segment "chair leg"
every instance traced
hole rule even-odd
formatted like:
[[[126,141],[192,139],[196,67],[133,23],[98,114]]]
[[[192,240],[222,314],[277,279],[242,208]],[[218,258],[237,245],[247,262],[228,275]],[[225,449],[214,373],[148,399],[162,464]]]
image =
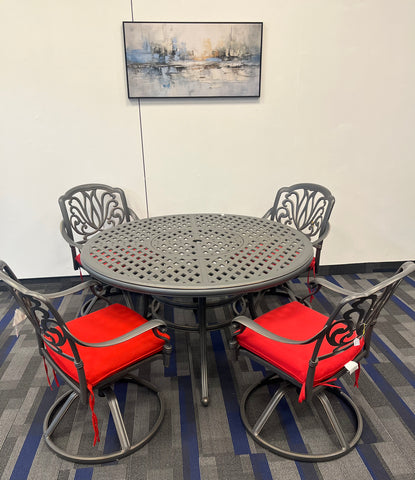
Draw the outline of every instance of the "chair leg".
[[[262,430],[269,418],[276,408],[279,402],[280,402],[287,392],[287,386],[281,386],[276,392],[271,399],[267,406],[262,413],[256,422],[252,430],[254,435],[258,436]]]
[[[272,375],[249,387],[242,397],[240,407],[241,419],[249,435],[259,444],[265,448],[281,456],[295,460],[311,462],[326,461],[341,457],[351,451],[356,445],[362,434],[363,423],[361,415],[356,405],[347,395],[334,389],[330,389],[344,408],[352,412],[355,422],[353,426],[353,433],[346,435],[325,391],[317,392],[316,397],[321,404],[331,426],[335,433],[339,445],[332,441],[329,433],[326,429],[327,422],[322,421],[320,412],[315,413],[315,409],[306,404],[301,406],[297,405],[298,389],[275,375]],[[316,432],[315,441],[324,436],[330,439],[322,444],[330,445],[327,450],[317,451],[318,445],[310,448],[306,436],[310,434],[305,429],[303,445],[291,445],[288,437],[286,442],[279,442],[275,435],[276,429],[275,425],[270,423],[269,428],[265,429],[267,422],[276,419],[270,417],[274,412],[278,415],[279,421],[277,429],[290,431],[291,427],[290,422],[294,422],[298,415],[287,412],[287,408],[294,410],[298,408],[308,408],[316,417],[315,428]],[[255,404],[253,394],[261,388],[266,388],[269,393],[270,383],[277,383],[277,390],[272,395],[270,400],[257,418],[252,421],[252,414],[247,413]],[[281,403],[291,389],[295,389],[295,398],[291,401]],[[303,438],[300,424],[296,423],[295,428],[301,438]],[[346,422],[352,421],[348,415],[344,415]]]
[[[47,440],[53,434],[59,423],[67,412],[72,404],[79,396],[76,392],[69,391],[57,400],[49,411],[45,420],[44,427],[44,436]],[[53,416],[53,413],[58,407],[59,409],[56,415]],[[53,419],[49,424],[49,419],[52,415]]]
[[[125,426],[119,406],[118,401],[112,387],[107,387],[102,390],[107,400],[114,422],[115,427],[117,432],[121,447],[121,451],[127,451],[131,445]]]
[[[139,439],[132,442],[128,434],[118,401],[112,386],[103,387],[101,391],[104,395],[106,399],[114,421],[115,428],[119,442],[119,448],[107,453],[102,453],[102,445],[105,444],[105,438],[101,438],[101,443],[94,446],[79,445],[75,448],[84,453],[80,456],[77,451],[73,452],[68,451],[58,446],[57,441],[63,445],[70,444],[67,440],[67,434],[68,424],[71,420],[64,421],[74,400],[79,400],[79,395],[72,391],[68,391],[53,404],[46,415],[43,426],[44,436],[45,441],[49,448],[62,458],[75,463],[86,464],[93,464],[110,462],[124,457],[136,451],[144,446],[155,434],[161,425],[164,415],[164,403],[156,386],[144,380],[130,374],[119,381],[134,383],[143,387],[158,399],[158,414],[147,431],[141,434]],[[65,429],[58,429],[61,423],[67,424]],[[89,450],[90,455],[85,455],[85,449]],[[96,399],[101,397],[96,394]],[[105,436],[102,431],[101,437]]]
[[[316,397],[322,405],[331,425],[341,447],[346,453],[353,448],[361,437],[363,425],[363,421],[360,412],[357,407],[351,399],[341,392],[338,393],[343,399],[347,403],[352,406],[357,420],[357,426],[355,435],[351,441],[347,441],[344,430],[342,428],[337,418],[330,402],[325,392],[324,391],[317,393]]]

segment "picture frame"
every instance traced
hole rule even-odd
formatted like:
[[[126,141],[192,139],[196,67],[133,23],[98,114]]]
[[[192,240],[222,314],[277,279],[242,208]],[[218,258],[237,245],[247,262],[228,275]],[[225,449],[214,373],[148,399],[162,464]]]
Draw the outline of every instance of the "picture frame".
[[[259,97],[261,88],[262,42],[263,22],[257,22],[123,22],[124,45],[128,95],[129,99],[138,98],[194,98],[217,97]]]

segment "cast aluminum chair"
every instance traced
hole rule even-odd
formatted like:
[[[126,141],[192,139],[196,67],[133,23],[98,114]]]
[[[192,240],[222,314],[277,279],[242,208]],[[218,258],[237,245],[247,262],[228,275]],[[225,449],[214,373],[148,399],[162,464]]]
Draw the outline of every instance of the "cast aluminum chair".
[[[230,347],[237,353],[244,353],[271,371],[271,375],[248,388],[240,401],[241,418],[248,433],[260,445],[277,454],[291,459],[310,462],[331,460],[345,455],[355,446],[361,437],[363,426],[362,417],[356,404],[351,398],[340,390],[337,380],[347,373],[355,373],[355,386],[360,372],[360,361],[369,355],[372,332],[379,314],[403,278],[415,271],[415,263],[407,262],[390,278],[361,292],[352,292],[317,277],[314,290],[327,289],[341,295],[339,300],[328,317],[299,302],[288,303],[261,316],[254,321],[242,316],[234,319],[234,332]]]
[[[74,270],[80,270],[81,266],[80,253],[87,240],[98,233],[111,227],[138,219],[133,210],[128,206],[125,194],[122,189],[102,184],[84,184],[72,188],[60,197],[58,201],[62,215],[61,227],[61,234],[70,246]],[[84,313],[93,307],[97,298],[93,298],[92,302],[86,303],[83,308]],[[128,293],[123,294],[128,307],[132,307],[132,303]],[[113,290],[108,286],[105,292],[107,296]],[[145,303],[144,310],[147,311],[148,300],[145,296]]]
[[[267,218],[292,227],[306,235],[312,243],[315,250],[315,256],[311,268],[314,274],[318,273],[323,242],[329,233],[330,227],[329,221],[335,201],[335,199],[331,193],[326,187],[312,183],[298,183],[278,190],[273,206],[266,212],[263,218]],[[293,300],[297,299],[288,283],[275,289],[277,293],[285,293]]]
[[[141,448],[155,435],[161,424],[164,414],[164,402],[156,386],[133,373],[141,364],[163,354],[166,367],[171,349],[164,322],[158,319],[148,321],[124,305],[113,304],[82,317],[65,322],[55,306],[56,299],[98,287],[97,282],[88,281],[64,291],[51,294],[41,294],[30,290],[21,284],[5,262],[0,261],[0,278],[9,288],[17,303],[29,319],[35,330],[39,352],[44,362],[47,375],[47,364],[63,379],[69,389],[51,406],[44,419],[43,436],[49,448],[62,458],[77,463],[104,463],[122,458]],[[144,397],[145,402],[151,402],[151,418],[145,411],[144,420],[139,421],[139,406],[127,409],[122,413],[114,388],[125,382],[136,385],[132,392],[136,400]],[[92,416],[92,423],[86,436],[91,441],[72,450],[68,447],[73,443],[72,428],[87,430],[88,425],[81,420],[87,411],[88,403]],[[99,406],[109,418],[110,412],[115,426],[114,433],[108,426],[106,436],[101,441],[102,448],[94,444],[100,441],[99,425],[106,425],[105,418],[97,418],[95,400],[102,402],[101,397],[106,397],[109,409],[104,404]],[[147,410],[149,403],[144,403]]]
[[[80,251],[87,240],[99,232],[123,223],[138,219],[137,215],[128,206],[125,194],[122,189],[100,184],[84,184],[72,188],[60,197],[58,201],[61,211],[63,219],[61,223],[61,232],[63,237],[69,245],[71,250],[74,269],[77,270],[81,267],[80,258]]]

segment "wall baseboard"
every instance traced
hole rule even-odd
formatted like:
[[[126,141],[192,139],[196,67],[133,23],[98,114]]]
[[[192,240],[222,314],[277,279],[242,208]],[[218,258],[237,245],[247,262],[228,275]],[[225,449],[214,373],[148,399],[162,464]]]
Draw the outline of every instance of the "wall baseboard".
[[[350,264],[328,265],[320,265],[319,270],[319,275],[322,276],[326,275],[343,274],[373,273],[380,272],[395,272],[404,261],[392,261],[390,262],[379,262],[357,263]]]

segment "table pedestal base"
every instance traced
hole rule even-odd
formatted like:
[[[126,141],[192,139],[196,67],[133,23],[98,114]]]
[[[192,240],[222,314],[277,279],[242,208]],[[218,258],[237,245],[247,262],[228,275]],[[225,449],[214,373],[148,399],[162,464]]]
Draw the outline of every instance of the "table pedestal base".
[[[207,320],[207,309],[226,305],[231,303],[233,304],[241,298],[241,296],[234,296],[215,301],[209,302],[206,297],[202,297],[194,298],[186,303],[185,299],[174,299],[158,296],[154,296],[155,301],[177,308],[190,309],[194,311],[197,316],[198,325],[180,325],[164,320],[168,327],[179,330],[199,332],[200,362],[201,388],[201,403],[204,407],[209,405],[208,371],[207,350],[207,335],[209,330],[216,330],[230,326],[232,322],[232,319],[212,325],[208,325]],[[250,313],[255,319],[254,308],[253,295],[248,295],[248,301]]]

